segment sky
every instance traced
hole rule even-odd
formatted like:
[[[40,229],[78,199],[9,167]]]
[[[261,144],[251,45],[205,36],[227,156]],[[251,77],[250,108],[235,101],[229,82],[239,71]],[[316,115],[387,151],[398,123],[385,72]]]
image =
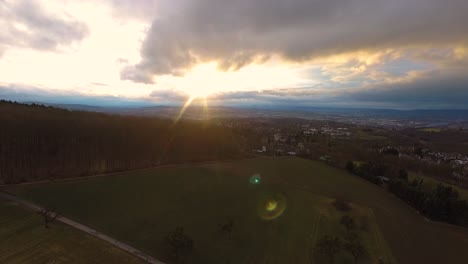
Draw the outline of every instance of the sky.
[[[287,107],[292,106],[315,106],[410,109],[423,108],[446,108],[468,109],[468,0],[462,0],[176,0],[0,0],[0,99],[54,103],[114,106],[181,105],[191,98],[195,102],[208,101],[210,105]]]

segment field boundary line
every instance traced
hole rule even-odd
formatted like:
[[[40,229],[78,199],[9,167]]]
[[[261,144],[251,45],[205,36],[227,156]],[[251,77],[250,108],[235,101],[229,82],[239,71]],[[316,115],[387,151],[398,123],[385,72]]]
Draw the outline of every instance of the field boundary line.
[[[166,264],[149,255],[129,245],[119,241],[116,239],[99,232],[87,226],[82,224],[63,216],[59,216],[56,220],[61,222],[76,229],[80,230],[88,234],[98,238],[109,243],[122,250],[148,263],[155,264]],[[22,199],[9,193],[0,190],[0,198],[16,203],[20,206],[33,211],[39,211],[43,208],[38,205]]]
[[[19,186],[23,186],[41,184],[61,182],[73,181],[90,179],[95,178],[112,176],[119,175],[123,175],[138,172],[146,171],[161,168],[168,168],[180,166],[191,165],[208,165],[218,163],[228,163],[245,160],[250,160],[257,159],[265,157],[249,157],[251,158],[230,159],[222,160],[200,161],[180,163],[176,163],[160,165],[145,168],[107,173],[76,177],[46,180],[27,182],[12,184],[0,184],[0,188],[5,188]]]

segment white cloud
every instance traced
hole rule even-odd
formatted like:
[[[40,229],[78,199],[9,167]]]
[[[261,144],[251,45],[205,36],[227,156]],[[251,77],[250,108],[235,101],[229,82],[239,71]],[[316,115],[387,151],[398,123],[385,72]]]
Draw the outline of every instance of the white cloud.
[[[239,69],[249,64],[261,61],[272,56],[280,56],[285,59],[301,62],[320,56],[325,56],[360,50],[374,50],[392,48],[402,48],[412,45],[432,45],[448,46],[468,40],[467,20],[468,2],[463,0],[438,1],[434,0],[332,0],[328,1],[314,0],[242,0],[234,1],[204,0],[181,0],[174,4],[164,4],[154,20],[141,50],[142,59],[134,68],[124,70],[121,78],[147,81],[152,80],[152,76],[169,74],[178,75],[183,74],[199,63],[217,61],[221,69]],[[167,3],[163,0],[158,2]]]
[[[0,0],[0,84],[11,84],[19,90],[32,86],[55,92],[114,98],[142,98],[159,102],[185,100],[186,96],[208,96],[218,104],[246,102],[277,104],[316,104],[358,102],[383,104],[385,100],[394,101],[398,93],[406,93],[408,99],[401,102],[423,103],[430,97],[434,105],[448,105],[452,102],[463,103],[460,98],[468,88],[468,80],[461,76],[468,71],[468,35],[467,22],[468,2],[463,0],[440,1],[436,0],[333,0],[329,1],[307,0],[248,0],[230,1],[208,0],[87,0],[83,1],[65,0]]]
[[[82,22],[71,16],[62,13],[49,11],[39,2],[32,0],[28,1],[24,0],[19,0],[15,1],[9,0],[4,0],[0,2],[0,26],[2,29],[0,32],[0,49],[4,51],[8,49],[17,47],[40,50],[56,50],[78,42],[85,38],[89,32],[88,27]]]

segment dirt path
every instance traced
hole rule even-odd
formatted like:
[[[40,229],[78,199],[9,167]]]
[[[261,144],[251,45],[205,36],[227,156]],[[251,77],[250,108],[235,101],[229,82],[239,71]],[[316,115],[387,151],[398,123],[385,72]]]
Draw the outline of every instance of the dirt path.
[[[55,219],[65,224],[80,230],[107,242],[127,252],[132,255],[152,264],[164,264],[163,262],[159,261],[148,255],[134,248],[127,244],[121,242],[113,238],[99,232],[89,227],[84,225],[65,217],[61,216]],[[17,204],[30,210],[37,211],[41,210],[41,207],[37,205],[5,192],[0,192],[0,198],[17,203]]]

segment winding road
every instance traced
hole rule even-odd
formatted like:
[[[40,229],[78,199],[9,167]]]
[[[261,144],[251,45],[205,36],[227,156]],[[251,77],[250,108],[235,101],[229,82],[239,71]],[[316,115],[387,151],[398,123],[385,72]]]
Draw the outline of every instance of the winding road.
[[[148,263],[155,264],[164,264],[164,263],[138,250],[127,244],[121,242],[113,238],[99,232],[89,227],[72,220],[62,216],[58,216],[56,220],[75,228],[85,232],[102,240],[106,241],[136,257],[140,258]],[[34,211],[39,211],[43,208],[33,203],[24,200],[18,197],[8,193],[0,191],[0,199],[8,200],[16,203],[21,206]]]

